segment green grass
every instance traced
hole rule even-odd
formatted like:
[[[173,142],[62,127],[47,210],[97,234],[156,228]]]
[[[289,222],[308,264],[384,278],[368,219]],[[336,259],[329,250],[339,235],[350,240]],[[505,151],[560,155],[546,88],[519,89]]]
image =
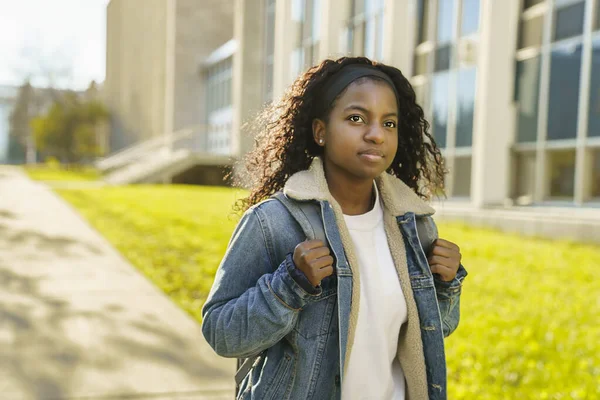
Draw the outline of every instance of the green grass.
[[[596,246],[529,238],[450,223],[440,223],[440,236],[459,244],[469,276],[465,280],[461,302],[461,321],[457,330],[446,340],[449,386],[449,399],[595,399],[600,390],[600,249]],[[64,190],[57,191],[70,202],[136,266],[185,310],[200,321],[200,310],[237,219],[231,215],[231,204],[242,192],[224,188],[207,188],[183,186],[133,186],[112,188]]]
[[[81,168],[67,170],[64,167],[44,164],[39,164],[37,165],[33,165],[23,166],[23,168],[31,179],[39,181],[94,181],[100,179],[101,177],[100,173],[95,169],[90,167],[79,167]]]
[[[62,189],[56,191],[69,202],[131,262],[180,306],[200,322],[201,308],[211,287],[215,272],[222,257],[233,229],[239,217],[232,213],[231,206],[240,192],[227,188],[208,187],[204,188],[181,185],[141,185],[124,187],[107,187],[95,189]]]

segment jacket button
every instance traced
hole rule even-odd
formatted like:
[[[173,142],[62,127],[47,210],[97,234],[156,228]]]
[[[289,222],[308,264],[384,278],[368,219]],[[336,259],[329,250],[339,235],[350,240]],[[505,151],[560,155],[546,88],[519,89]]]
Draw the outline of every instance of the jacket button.
[[[340,385],[340,378],[339,374],[336,374],[335,377],[335,385],[339,387]]]

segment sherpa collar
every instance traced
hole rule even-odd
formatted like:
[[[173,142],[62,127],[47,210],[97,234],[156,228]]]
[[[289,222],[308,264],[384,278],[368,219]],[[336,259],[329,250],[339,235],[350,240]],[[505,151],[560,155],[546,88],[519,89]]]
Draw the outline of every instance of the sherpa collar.
[[[400,216],[412,211],[417,215],[432,215],[436,211],[423,200],[407,185],[401,180],[385,172],[378,176],[375,180],[385,207],[395,216]],[[294,174],[289,178],[284,187],[283,192],[289,197],[298,200],[326,200],[332,203],[337,204],[330,192],[326,180],[323,166],[323,162],[320,157],[315,157],[312,162],[308,170],[301,171]]]

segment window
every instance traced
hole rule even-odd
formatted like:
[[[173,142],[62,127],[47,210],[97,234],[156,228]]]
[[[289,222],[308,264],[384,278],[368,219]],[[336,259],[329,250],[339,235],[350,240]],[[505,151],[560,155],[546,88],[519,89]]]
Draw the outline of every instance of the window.
[[[425,110],[426,106],[428,90],[428,86],[427,81],[417,85],[413,85],[413,88],[415,92],[416,98],[416,102],[421,108]]]
[[[530,142],[535,141],[537,137],[538,119],[539,85],[540,87],[540,56],[517,62],[516,77],[515,98],[518,107],[517,142]]]
[[[518,205],[525,205],[533,202],[533,195],[535,183],[536,157],[534,152],[520,152],[515,154],[515,159],[513,175],[515,184],[514,191],[514,197]]]
[[[265,103],[272,101],[273,97],[273,84],[274,62],[274,51],[275,29],[275,0],[265,0],[265,29],[264,33],[265,49],[264,72],[264,76],[263,99]]]
[[[520,49],[530,47],[540,47],[542,43],[543,33],[543,24],[544,20],[543,15],[539,15],[534,17],[522,20],[519,33],[518,48]]]
[[[355,55],[363,55],[372,59],[381,60],[383,57],[383,42],[384,38],[383,31],[383,26],[384,4],[383,0],[353,0],[352,13],[350,20],[347,34],[348,38],[348,49]]]
[[[442,43],[447,42],[451,40],[453,36],[453,23],[454,19],[453,16],[454,0],[439,0],[438,5],[438,9],[437,42]]]
[[[596,14],[595,15],[595,20],[593,25],[593,29],[596,30],[600,29],[600,1],[597,1],[595,6],[595,10]]]
[[[559,151],[549,151],[547,155],[548,161],[549,197],[555,199],[572,199],[574,195],[575,161],[576,151],[574,150],[561,150]]]
[[[456,197],[470,197],[471,189],[471,156],[467,157],[459,157],[455,158],[454,167],[454,184],[453,191],[452,195]]]
[[[596,37],[593,41],[592,45],[591,70],[591,81],[589,87],[590,92],[589,95],[589,107],[587,131],[589,137],[600,137],[600,37]]]
[[[546,0],[524,0],[524,9],[526,9],[533,6],[534,5],[536,5],[540,3],[542,3]]]
[[[440,47],[436,50],[435,61],[435,71],[441,71],[450,69],[451,46],[450,44]]]
[[[428,29],[429,9],[429,0],[419,0],[417,6],[417,24],[418,28],[417,41],[417,45],[424,42],[430,40]]]
[[[430,57],[431,52],[426,52],[428,53],[420,54],[416,54],[415,57],[414,75],[417,75],[426,74],[428,70],[428,61]]]
[[[555,17],[555,23],[554,27],[553,40],[556,41],[580,35],[583,33],[584,14],[585,5],[584,1],[579,3],[562,8],[556,10]]]
[[[473,126],[474,109],[475,101],[476,78],[476,68],[471,68],[458,70],[458,87],[461,89],[457,91],[457,113],[456,136],[456,147],[468,147],[472,146]]]
[[[599,201],[600,199],[600,150],[595,150],[592,154],[592,167],[591,180],[592,178],[591,185],[591,196],[594,200]]]
[[[579,88],[582,48],[582,44],[554,46],[551,55],[549,99],[548,116],[548,139],[550,140],[575,138],[577,133],[577,121],[579,94]]]
[[[462,4],[461,27],[461,36],[465,36],[474,33],[478,31],[479,25],[480,0],[463,0]]]
[[[446,142],[448,123],[448,115],[449,103],[448,105],[449,80],[450,72],[443,72],[433,75],[432,90],[433,125],[432,123],[434,138],[439,148],[446,148]]]

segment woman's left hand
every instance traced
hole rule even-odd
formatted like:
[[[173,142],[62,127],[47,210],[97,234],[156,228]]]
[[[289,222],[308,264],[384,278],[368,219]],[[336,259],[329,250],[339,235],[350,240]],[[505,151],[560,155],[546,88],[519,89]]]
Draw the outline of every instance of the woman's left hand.
[[[438,238],[434,243],[432,252],[428,259],[429,265],[432,272],[440,275],[442,280],[447,282],[451,281],[455,278],[461,261],[461,255],[459,247],[455,244],[446,240]]]

